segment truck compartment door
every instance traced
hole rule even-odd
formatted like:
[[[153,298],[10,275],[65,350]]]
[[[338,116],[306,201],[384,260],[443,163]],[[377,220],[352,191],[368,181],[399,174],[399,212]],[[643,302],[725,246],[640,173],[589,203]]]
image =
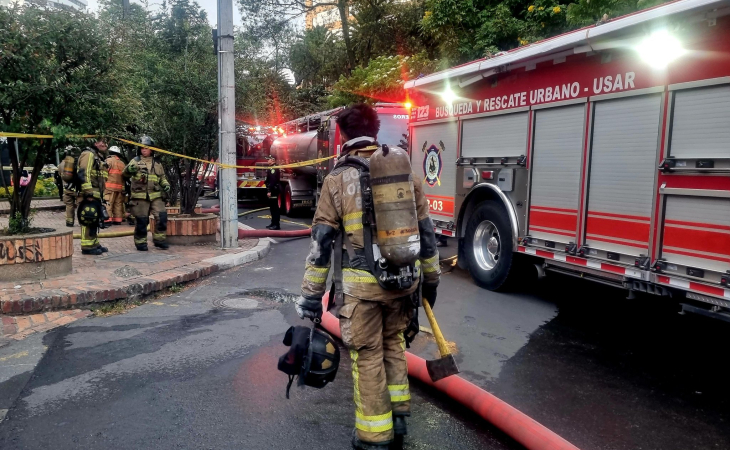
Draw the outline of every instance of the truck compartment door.
[[[541,109],[535,112],[533,150],[531,166],[532,170],[531,191],[529,211],[528,234],[536,238],[566,243],[576,242],[581,176],[581,165],[583,149],[585,124],[585,104],[546,109]]]
[[[661,95],[654,94],[619,99],[600,101],[595,104],[590,161],[585,242],[589,247],[632,256],[648,255],[656,169],[660,115]]]
[[[674,93],[673,116],[672,120],[670,150],[669,155],[675,159],[714,158],[730,158],[730,85],[723,85],[704,88],[679,91]]]
[[[730,158],[730,84],[678,90],[672,93],[673,101],[668,155],[676,160],[676,171],[663,176],[661,181],[664,205],[663,225],[660,252],[660,257],[666,261],[665,270],[683,276],[692,276],[714,282],[719,280],[719,274],[712,275],[704,271],[712,271],[724,274],[730,270],[730,169],[728,165]],[[706,169],[698,166],[697,161],[713,161],[712,166],[705,164]]]
[[[528,131],[528,112],[507,114],[464,120],[463,125],[461,149],[461,157],[497,157],[495,158],[525,155]]]
[[[730,198],[719,198],[671,195],[666,197],[664,229],[661,250],[661,257],[667,261],[668,266],[679,265],[695,268],[699,268],[724,273],[730,269]],[[688,273],[686,269],[679,271],[678,275],[700,275],[696,270],[694,274]],[[677,271],[676,267],[670,267],[670,272]],[[703,273],[699,278],[705,278]]]
[[[414,173],[421,179],[415,181],[420,183],[428,200],[432,219],[448,222],[454,222],[454,205],[456,182],[456,170],[458,131],[458,121],[453,121],[431,124],[413,126],[411,137],[411,162]]]

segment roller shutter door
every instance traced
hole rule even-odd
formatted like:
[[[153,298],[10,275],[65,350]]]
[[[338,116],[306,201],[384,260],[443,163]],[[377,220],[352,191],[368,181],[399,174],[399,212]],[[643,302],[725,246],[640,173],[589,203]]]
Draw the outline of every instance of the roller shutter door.
[[[671,135],[670,156],[677,158],[730,158],[730,85],[719,86],[675,92]]]
[[[666,201],[664,230],[662,242],[662,257],[669,262],[694,267],[722,272],[730,269],[730,199],[722,198],[675,196],[668,196]]]
[[[535,112],[533,153],[531,162],[532,174],[529,225],[529,234],[538,238],[562,242],[575,242],[579,203],[581,172],[581,157],[583,148],[585,124],[584,120],[585,108],[584,104],[552,109],[542,109]]]
[[[528,112],[521,112],[466,120],[463,122],[461,157],[499,157],[520,156],[526,154],[528,129]]]
[[[436,124],[415,126],[412,129],[412,143],[411,160],[413,171],[420,179],[415,181],[420,183],[428,200],[432,217],[437,220],[453,221],[456,180],[456,169],[458,130],[458,121],[451,121]],[[426,177],[427,170],[436,169],[436,177]],[[426,167],[434,163],[433,167]]]
[[[586,243],[591,247],[631,255],[648,254],[648,247],[654,186],[660,117],[660,95],[648,95],[600,102],[595,104],[588,198],[588,215],[586,223]]]

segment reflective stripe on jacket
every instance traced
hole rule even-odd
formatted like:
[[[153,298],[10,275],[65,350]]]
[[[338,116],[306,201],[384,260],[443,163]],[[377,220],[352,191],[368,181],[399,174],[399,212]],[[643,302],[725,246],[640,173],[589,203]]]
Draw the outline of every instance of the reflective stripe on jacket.
[[[114,192],[122,192],[124,188],[123,173],[125,166],[124,162],[115,155],[111,155],[106,161],[108,169],[108,178],[105,185],[106,190]]]
[[[86,148],[81,154],[77,162],[77,175],[80,186],[80,191],[85,194],[90,194],[99,199],[102,199],[102,193],[105,189],[105,182],[107,175],[104,162],[96,149]]]
[[[131,199],[147,199],[152,200],[161,198],[164,186],[165,187],[170,185],[166,178],[162,164],[151,157],[136,157],[127,165],[123,172],[124,176],[131,178]]]

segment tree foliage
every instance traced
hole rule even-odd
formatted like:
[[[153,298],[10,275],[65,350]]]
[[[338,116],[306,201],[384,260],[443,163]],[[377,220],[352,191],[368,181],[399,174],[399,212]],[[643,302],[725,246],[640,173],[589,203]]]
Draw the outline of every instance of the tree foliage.
[[[56,10],[39,7],[0,8],[0,130],[5,131],[32,134],[52,134],[55,138],[40,140],[22,140],[18,157],[12,150],[10,156],[13,172],[13,185],[18,186],[22,168],[29,165],[33,167],[32,177],[25,195],[21,198],[18,191],[13,192],[11,200],[11,215],[19,213],[24,220],[29,217],[31,198],[41,169],[56,147],[68,143],[67,134],[105,134],[118,132],[134,114],[128,106],[117,103],[115,96],[121,85],[120,78],[113,71],[113,49],[103,33],[99,21],[92,16],[74,11]]]

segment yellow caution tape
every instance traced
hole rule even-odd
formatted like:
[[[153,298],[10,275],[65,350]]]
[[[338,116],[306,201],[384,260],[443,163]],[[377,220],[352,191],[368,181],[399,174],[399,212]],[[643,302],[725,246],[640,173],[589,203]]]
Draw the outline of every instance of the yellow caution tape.
[[[281,169],[303,167],[317,164],[326,161],[335,157],[334,155],[332,156],[305,161],[282,165],[270,166],[242,166],[225,164],[217,162],[205,160],[185,155],[179,154],[166,150],[128,140],[115,137],[115,139],[128,144],[140,147],[148,148],[154,151],[170,155],[218,166],[221,168],[262,169]]]
[[[305,161],[281,165],[271,166],[242,166],[225,164],[193,157],[146,145],[129,140],[117,137],[113,137],[113,139],[135,146],[149,148],[153,151],[208,164],[214,165],[224,169],[228,168],[249,169],[282,169],[302,167],[313,165],[329,160],[335,157],[334,155],[326,157]],[[0,137],[17,138],[53,138],[53,135],[28,134],[18,133],[0,132]],[[66,135],[66,137],[73,138],[93,138],[98,135]]]

